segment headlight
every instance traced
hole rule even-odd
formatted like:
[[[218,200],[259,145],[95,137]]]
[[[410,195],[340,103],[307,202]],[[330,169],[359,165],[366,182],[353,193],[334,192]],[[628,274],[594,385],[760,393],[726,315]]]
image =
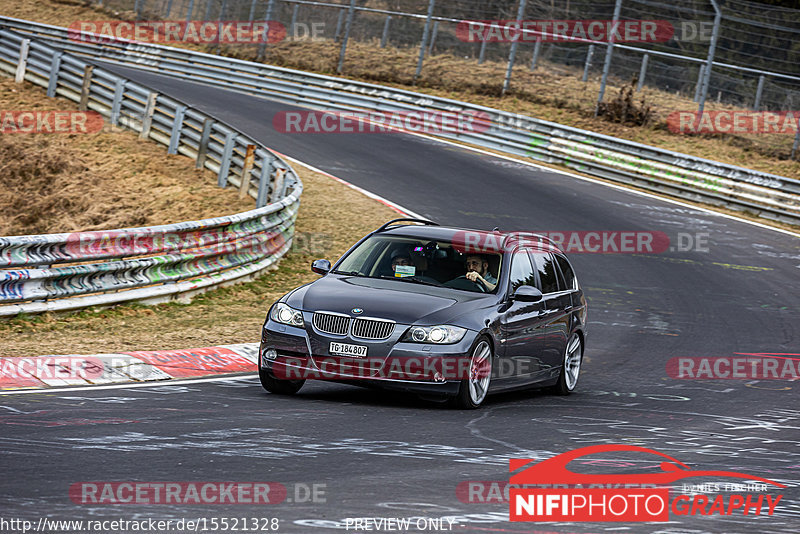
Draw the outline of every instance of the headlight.
[[[276,303],[273,307],[270,313],[270,318],[279,323],[291,326],[301,327],[305,326],[301,312],[283,303]]]
[[[448,325],[438,325],[429,327],[415,326],[410,328],[403,337],[401,341],[421,343],[448,344],[457,343],[463,338],[467,331],[466,329],[460,327]]]

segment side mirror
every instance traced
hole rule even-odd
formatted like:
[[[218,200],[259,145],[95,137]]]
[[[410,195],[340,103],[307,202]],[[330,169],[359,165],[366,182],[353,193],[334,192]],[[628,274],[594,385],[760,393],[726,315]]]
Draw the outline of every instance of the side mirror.
[[[542,292],[537,288],[527,285],[521,285],[516,291],[513,296],[513,300],[521,302],[538,302],[542,300],[543,296]]]
[[[328,274],[331,269],[331,264],[329,260],[325,259],[318,259],[313,261],[311,265],[311,269],[314,273],[322,275]]]

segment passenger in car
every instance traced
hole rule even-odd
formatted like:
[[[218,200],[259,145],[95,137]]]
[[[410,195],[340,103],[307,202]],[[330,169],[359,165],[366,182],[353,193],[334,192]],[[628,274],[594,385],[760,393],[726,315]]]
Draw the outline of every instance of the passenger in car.
[[[481,281],[488,291],[493,291],[497,284],[497,278],[489,272],[489,263],[486,258],[481,255],[473,254],[466,257],[465,265],[467,270],[466,278],[474,282]]]

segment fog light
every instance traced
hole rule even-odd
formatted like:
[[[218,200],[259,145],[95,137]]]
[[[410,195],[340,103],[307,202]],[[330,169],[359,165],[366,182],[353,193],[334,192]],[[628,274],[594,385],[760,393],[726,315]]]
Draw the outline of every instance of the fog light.
[[[436,372],[433,378],[435,382],[444,382],[445,380],[444,376],[439,372]]]
[[[276,350],[272,349],[268,349],[268,350],[264,352],[264,358],[267,360],[273,360],[277,358],[277,354]]]

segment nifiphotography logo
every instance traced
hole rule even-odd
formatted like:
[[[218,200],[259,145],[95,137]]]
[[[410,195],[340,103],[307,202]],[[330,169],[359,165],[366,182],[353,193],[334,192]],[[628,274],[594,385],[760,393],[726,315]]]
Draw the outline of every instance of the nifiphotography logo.
[[[671,514],[676,516],[699,515],[707,516],[764,515],[772,516],[783,495],[754,494],[759,491],[767,491],[767,485],[785,489],[785,485],[760,477],[739,472],[694,470],[674,458],[652,449],[630,445],[610,444],[580,448],[543,461],[528,459],[510,459],[509,520],[515,522],[668,522]],[[659,471],[654,473],[616,474],[586,474],[573,472],[566,467],[568,463],[588,455],[609,452],[639,452],[660,457]],[[732,492],[713,495],[695,493],[692,488],[698,487],[684,484],[680,489],[669,486],[680,480],[697,477],[738,479],[752,481],[748,483],[707,483],[700,486],[705,490]]]

